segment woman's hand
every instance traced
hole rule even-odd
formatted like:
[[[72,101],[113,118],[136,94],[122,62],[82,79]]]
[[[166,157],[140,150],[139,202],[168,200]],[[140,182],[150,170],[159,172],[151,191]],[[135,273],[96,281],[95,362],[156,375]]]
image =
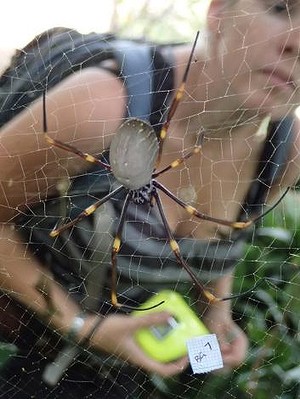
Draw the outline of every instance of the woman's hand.
[[[138,317],[134,316],[120,315],[112,315],[108,316],[102,321],[90,342],[91,346],[97,350],[112,354],[138,367],[142,368],[146,371],[156,373],[164,377],[175,375],[180,373],[188,366],[188,360],[187,356],[176,361],[168,363],[161,363],[149,357],[145,353],[136,342],[134,335],[136,331],[142,328],[147,328],[167,323],[170,314],[163,312],[152,312]]]
[[[248,338],[241,328],[233,321],[230,310],[226,307],[221,307],[222,303],[218,303],[220,304],[212,305],[203,318],[204,322],[211,333],[215,333],[219,342],[224,364],[224,372],[238,366],[245,360],[248,347]]]
[[[248,339],[246,335],[232,319],[232,314],[230,301],[220,301],[209,306],[204,315],[203,320],[210,332],[215,333],[219,342],[224,364],[224,371],[240,366],[246,357],[248,346]],[[214,294],[219,298],[229,297],[232,291],[233,278],[232,274],[228,274],[212,282],[210,286]]]

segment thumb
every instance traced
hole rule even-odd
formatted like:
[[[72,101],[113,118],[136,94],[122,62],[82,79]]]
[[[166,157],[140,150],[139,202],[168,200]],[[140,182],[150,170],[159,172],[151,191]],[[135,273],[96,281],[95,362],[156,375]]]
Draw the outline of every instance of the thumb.
[[[133,315],[131,318],[131,328],[134,330],[142,328],[146,328],[163,324],[167,324],[168,320],[171,316],[172,315],[168,312],[158,312],[154,311],[156,312],[148,312],[147,314],[139,315]]]

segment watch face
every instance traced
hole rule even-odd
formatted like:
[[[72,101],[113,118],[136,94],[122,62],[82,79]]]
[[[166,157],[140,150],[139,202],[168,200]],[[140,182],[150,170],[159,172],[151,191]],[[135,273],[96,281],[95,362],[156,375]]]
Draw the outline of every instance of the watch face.
[[[159,340],[162,340],[170,333],[175,329],[178,327],[178,322],[173,316],[169,318],[166,324],[156,326],[149,328],[149,329],[155,338]]]

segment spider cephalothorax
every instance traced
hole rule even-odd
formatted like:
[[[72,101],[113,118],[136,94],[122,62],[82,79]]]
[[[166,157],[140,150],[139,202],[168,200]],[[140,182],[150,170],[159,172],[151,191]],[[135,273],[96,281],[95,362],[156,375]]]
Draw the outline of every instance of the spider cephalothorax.
[[[129,194],[131,198],[132,201],[137,205],[141,205],[146,203],[150,203],[153,201],[151,201],[153,197],[154,192],[154,188],[152,182],[151,180],[151,182],[144,186],[139,189],[133,189],[129,190]]]

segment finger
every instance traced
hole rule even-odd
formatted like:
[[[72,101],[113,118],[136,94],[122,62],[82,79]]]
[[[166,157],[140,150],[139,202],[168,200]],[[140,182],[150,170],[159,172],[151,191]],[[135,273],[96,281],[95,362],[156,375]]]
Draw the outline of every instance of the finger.
[[[130,317],[130,323],[127,325],[133,330],[134,330],[142,328],[147,328],[163,324],[166,324],[171,316],[172,315],[168,312],[149,312],[148,314],[135,316]]]
[[[189,362],[187,356],[184,357],[172,362],[168,363],[160,363],[153,359],[148,357],[142,349],[135,342],[132,346],[131,351],[135,358],[135,362],[137,362],[139,366],[144,368],[149,372],[153,372],[165,377],[175,375],[183,371],[187,366]],[[131,318],[131,328],[134,330],[142,328],[149,328],[158,325],[166,324],[171,316],[170,312],[150,312],[149,314],[141,316]]]
[[[248,345],[248,341],[247,337],[243,334],[241,334],[237,336],[235,340],[231,342],[230,347],[227,351],[221,352],[223,353],[223,357],[224,363],[232,367],[240,365],[245,359],[247,354]]]
[[[180,373],[187,367],[188,363],[188,357],[186,356],[177,360],[173,362],[167,363],[161,363],[147,356],[143,350],[133,341],[130,344],[129,342],[127,348],[129,354],[127,360],[133,363],[139,367],[141,367],[145,370],[152,373],[156,373],[164,377],[169,377]]]

